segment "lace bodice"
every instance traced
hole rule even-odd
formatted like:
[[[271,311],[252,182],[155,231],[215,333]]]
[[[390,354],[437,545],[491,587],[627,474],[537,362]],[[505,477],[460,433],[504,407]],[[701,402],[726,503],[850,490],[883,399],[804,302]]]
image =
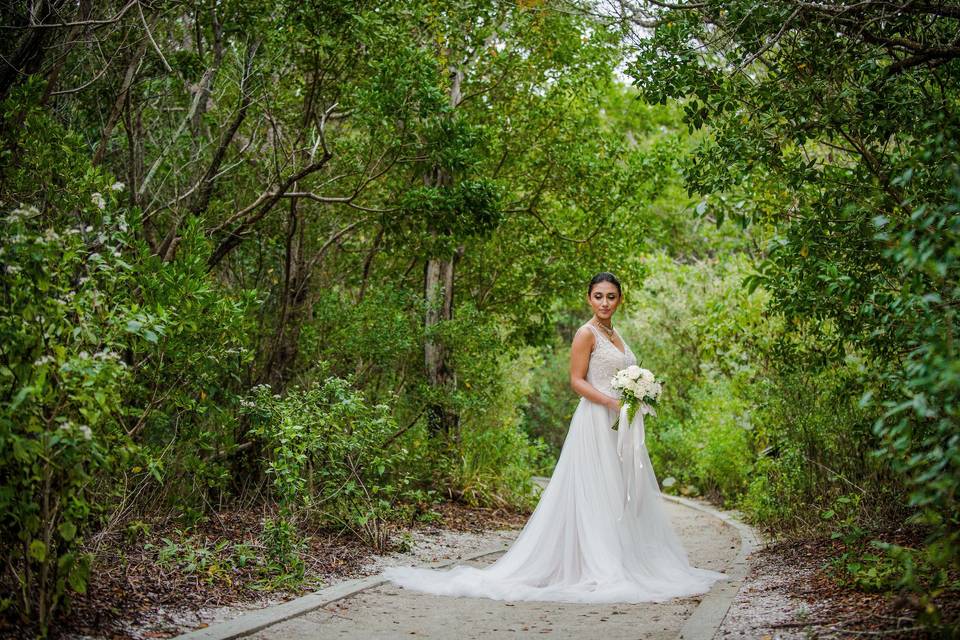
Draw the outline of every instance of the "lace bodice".
[[[618,331],[616,332],[625,346],[625,353],[621,352],[610,340],[591,324],[586,324],[596,337],[594,348],[589,359],[586,380],[601,392],[614,397],[618,397],[620,393],[611,387],[611,380],[618,371],[631,365],[637,364],[636,357]]]

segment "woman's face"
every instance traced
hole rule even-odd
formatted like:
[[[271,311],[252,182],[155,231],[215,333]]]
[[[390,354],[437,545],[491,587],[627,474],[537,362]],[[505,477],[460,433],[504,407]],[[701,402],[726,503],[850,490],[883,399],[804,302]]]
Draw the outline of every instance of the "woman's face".
[[[588,296],[588,300],[596,316],[601,320],[609,320],[615,311],[621,300],[620,294],[616,286],[610,282],[603,281],[594,285]]]

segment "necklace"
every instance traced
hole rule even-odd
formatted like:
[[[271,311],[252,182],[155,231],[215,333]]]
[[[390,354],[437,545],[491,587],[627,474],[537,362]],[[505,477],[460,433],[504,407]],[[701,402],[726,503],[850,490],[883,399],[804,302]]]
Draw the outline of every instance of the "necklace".
[[[614,330],[612,326],[608,327],[597,321],[593,323],[600,328],[606,334],[609,339],[612,339],[614,335]]]

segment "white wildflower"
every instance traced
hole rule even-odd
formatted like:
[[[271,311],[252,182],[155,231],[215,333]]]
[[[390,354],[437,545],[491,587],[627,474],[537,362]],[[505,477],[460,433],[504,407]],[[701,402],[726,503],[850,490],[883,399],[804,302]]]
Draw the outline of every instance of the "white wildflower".
[[[106,199],[98,192],[96,192],[91,195],[91,199],[96,206],[101,210],[105,209],[106,205]]]
[[[117,181],[112,184],[110,188],[111,190],[116,192],[123,191],[125,187],[124,183],[119,181]]]
[[[92,439],[92,431],[90,427],[86,425],[80,425],[79,429],[84,439],[88,441]]]

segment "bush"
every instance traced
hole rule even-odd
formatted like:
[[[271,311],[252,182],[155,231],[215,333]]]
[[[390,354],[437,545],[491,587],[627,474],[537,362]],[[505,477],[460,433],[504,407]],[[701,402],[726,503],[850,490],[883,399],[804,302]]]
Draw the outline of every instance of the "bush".
[[[689,437],[693,440],[695,455],[692,480],[706,493],[716,495],[724,505],[735,504],[746,488],[752,471],[753,463],[751,404],[738,396],[730,388],[732,384],[727,378],[707,378],[704,385],[697,388],[693,394],[691,425]]]
[[[0,364],[0,479],[0,545],[4,558],[4,583],[16,583],[15,600],[3,603],[14,608],[22,623],[35,624],[43,636],[58,610],[69,603],[69,592],[85,592],[91,557],[82,552],[83,533],[95,522],[97,511],[91,487],[95,474],[109,470],[131,453],[124,434],[114,420],[123,402],[122,390],[130,375],[121,354],[131,338],[156,339],[151,316],[130,304],[121,292],[129,286],[130,266],[121,260],[119,250],[124,234],[106,223],[95,234],[92,226],[57,231],[41,228],[42,218],[36,209],[16,209],[5,218],[0,277],[0,342],[3,346]],[[106,202],[103,195],[95,193],[91,206]]]
[[[570,387],[569,376],[570,345],[558,340],[548,350],[544,350],[537,362],[531,393],[526,399],[527,403],[523,410],[523,428],[532,440],[541,439],[549,446],[549,454],[554,460],[558,457],[567,434],[572,417],[580,398]]]
[[[534,505],[532,475],[548,473],[555,460],[549,454],[549,447],[540,439],[531,440],[522,427],[524,399],[530,394],[536,374],[537,357],[533,349],[527,348],[514,354],[504,353],[495,360],[496,373],[489,378],[488,384],[469,401],[461,417],[459,440],[451,444],[450,456],[444,463],[444,472],[452,495],[474,506],[503,506],[524,509]]]
[[[274,495],[281,508],[281,518],[296,522],[302,516],[312,517],[322,524],[340,526],[350,530],[361,540],[375,549],[382,550],[388,546],[390,523],[401,517],[400,503],[413,489],[408,462],[410,451],[394,435],[399,432],[387,403],[372,404],[344,378],[328,377],[303,389],[293,389],[283,396],[272,394],[269,386],[262,385],[255,388],[245,406],[252,420],[250,434],[261,442],[267,474],[273,478]],[[272,530],[277,530],[281,523],[271,523]]]
[[[250,337],[254,332],[255,317],[250,311],[257,308],[257,292],[249,290],[224,290],[207,274],[206,257],[208,250],[203,228],[196,222],[184,226],[175,261],[164,263],[141,242],[131,248],[139,309],[149,310],[155,320],[154,335],[129,349],[132,377],[125,390],[124,418],[145,459],[140,464],[156,480],[155,492],[145,492],[146,501],[199,515],[235,487],[232,483],[239,475],[230,465],[234,461],[229,454],[244,441],[243,427],[235,419],[240,397],[249,387],[247,377],[253,357]]]

